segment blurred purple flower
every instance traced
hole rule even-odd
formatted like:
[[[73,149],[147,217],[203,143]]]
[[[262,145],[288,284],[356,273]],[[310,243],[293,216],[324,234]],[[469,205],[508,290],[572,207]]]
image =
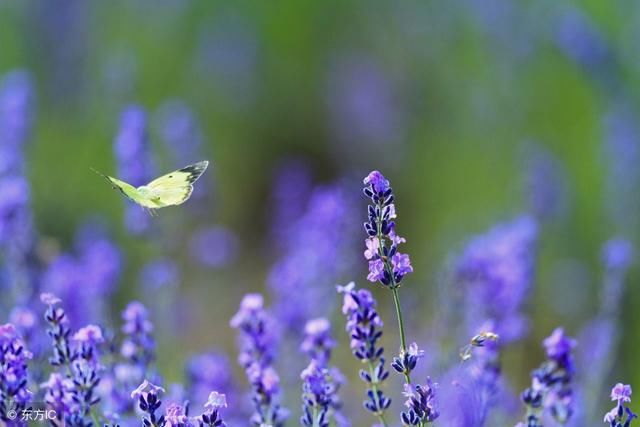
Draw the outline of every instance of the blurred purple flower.
[[[27,362],[32,356],[27,350],[15,327],[11,324],[0,325],[0,420],[10,425],[13,423],[13,418],[7,415],[7,411],[13,409],[19,414],[21,410],[26,408],[27,403],[31,401],[32,393],[27,388],[28,377],[27,366]],[[12,402],[14,406],[6,406]]]
[[[144,291],[152,293],[164,289],[176,290],[180,282],[180,272],[178,267],[171,259],[161,258],[149,262],[141,269],[139,277],[140,282]]]
[[[568,182],[564,166],[556,156],[540,144],[530,143],[525,150],[525,194],[527,195],[529,208],[535,218],[542,221],[558,218],[564,214],[568,207],[569,199]]]
[[[573,61],[591,75],[601,79],[609,79],[614,74],[609,71],[616,62],[606,41],[601,33],[585,13],[577,7],[562,7],[557,18],[555,37],[555,41],[560,50]]]
[[[235,261],[239,250],[239,239],[233,231],[223,226],[213,226],[197,230],[190,239],[189,245],[191,256],[205,266],[213,269],[225,267]]]
[[[215,23],[205,23],[200,32],[195,61],[196,71],[206,77],[206,81],[210,82],[215,87],[216,91],[224,96],[224,105],[237,109],[249,106],[256,98],[258,87],[259,44],[259,40],[256,36],[256,32],[250,22],[238,15],[221,14]]]
[[[33,84],[31,76],[28,72],[20,70],[7,72],[0,80],[0,175],[24,173],[23,146],[28,141],[31,131],[35,105]]]
[[[340,185],[317,187],[312,194],[305,213],[293,223],[283,237],[284,255],[271,269],[268,279],[268,286],[274,298],[274,312],[283,326],[296,335],[301,331],[294,326],[311,318],[326,315],[331,311],[331,286],[338,281],[351,265],[352,259],[350,255],[354,242],[349,231],[354,229],[351,219],[352,207],[344,190]]]
[[[359,146],[366,144],[372,144],[376,145],[389,144],[400,140],[403,132],[403,110],[399,100],[398,91],[393,80],[381,66],[370,58],[352,56],[347,59],[343,58],[333,62],[330,66],[328,73],[327,92],[327,105],[329,113],[330,126],[339,144],[348,145],[355,143]]]
[[[308,204],[309,196],[312,192],[313,185],[310,171],[306,164],[301,160],[289,159],[280,162],[272,179],[271,203],[272,207],[272,211],[271,215],[273,219],[272,231],[274,244],[279,247],[286,246],[291,229],[295,227],[297,222],[303,215]]]
[[[119,178],[135,186],[144,185],[153,179],[156,171],[148,138],[147,114],[140,106],[132,105],[124,109],[120,117],[119,129],[114,140],[114,150],[118,167]],[[141,234],[147,231],[150,225],[149,215],[141,207],[127,201],[126,205],[125,220],[127,228],[132,234]]]
[[[188,105],[180,100],[171,100],[163,103],[160,107],[157,114],[159,125],[159,132],[162,140],[169,152],[173,161],[178,164],[185,165],[194,163],[202,159],[201,151],[204,137],[198,123],[194,113]]]
[[[186,366],[186,376],[188,380],[188,390],[189,400],[197,407],[205,405],[206,397],[211,390],[218,390],[228,396],[230,401],[235,402],[239,401],[240,397],[237,392],[237,387],[233,378],[231,365],[226,355],[215,351],[207,351],[207,352],[196,354],[189,359]],[[236,405],[236,409],[239,409],[239,405]]]
[[[479,327],[489,320],[493,322],[494,332],[498,334],[502,343],[507,343],[519,338],[525,332],[526,322],[520,312],[525,299],[529,293],[534,274],[538,231],[537,223],[529,216],[522,216],[510,222],[499,224],[484,234],[475,237],[470,240],[457,262],[457,277],[464,290],[466,300],[465,311],[468,335],[475,335]]]
[[[637,111],[626,105],[617,105],[604,117],[603,156],[607,172],[606,179],[606,208],[619,233],[631,234],[636,232],[639,224],[637,216],[631,213],[640,211],[640,193],[637,188],[640,181],[640,170],[636,167],[640,160],[640,131],[636,122]]]
[[[575,413],[574,402],[575,400],[573,386],[575,368],[573,358],[572,351],[576,344],[575,340],[565,335],[563,328],[556,328],[551,335],[543,341],[548,360],[532,372],[532,385],[521,394],[521,401],[527,406],[526,425],[541,425],[543,414],[537,409],[541,408],[557,422],[565,425]]]
[[[280,380],[272,365],[275,354],[277,340],[274,321],[270,314],[264,309],[263,297],[259,294],[246,294],[243,299],[238,312],[231,318],[230,325],[239,331],[239,341],[240,353],[238,359],[239,363],[245,370],[247,377],[252,388],[252,400],[255,406],[255,411],[251,419],[256,425],[267,424],[276,427],[283,426],[289,412],[280,406],[279,400],[280,390]]]
[[[110,240],[103,229],[90,223],[80,228],[76,237],[75,254],[62,253],[53,258],[45,270],[42,277],[42,289],[60,296],[66,311],[70,313],[74,325],[78,326],[101,318],[106,310],[107,298],[115,292],[123,269],[120,249]]]

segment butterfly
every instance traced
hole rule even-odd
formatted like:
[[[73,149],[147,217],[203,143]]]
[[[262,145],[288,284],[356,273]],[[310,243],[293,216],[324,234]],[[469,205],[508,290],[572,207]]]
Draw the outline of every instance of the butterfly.
[[[102,176],[111,184],[113,188],[118,190],[126,197],[144,208],[148,209],[153,216],[153,210],[169,206],[180,205],[189,199],[193,190],[193,185],[202,175],[207,169],[209,161],[201,161],[162,176],[142,186],[136,187],[123,181],[95,170],[93,171]]]

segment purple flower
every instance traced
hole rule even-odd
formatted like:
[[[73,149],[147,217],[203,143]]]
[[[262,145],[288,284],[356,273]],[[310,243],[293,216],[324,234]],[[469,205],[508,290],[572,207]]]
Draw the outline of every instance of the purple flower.
[[[131,392],[131,398],[135,400],[142,397],[146,400],[149,394],[154,394],[158,396],[166,391],[163,387],[157,386],[145,379],[136,389]]]
[[[379,281],[380,283],[393,289],[397,288],[405,275],[413,271],[408,255],[398,252],[398,246],[406,241],[396,234],[394,220],[396,216],[393,191],[388,180],[379,171],[373,171],[363,181],[365,185],[364,194],[371,199],[371,203],[368,207],[368,220],[363,224],[368,237],[365,242],[367,249],[365,256],[369,261],[369,272],[367,279],[373,282]],[[372,243],[373,238],[378,243]]]
[[[61,418],[69,416],[73,412],[77,411],[77,405],[73,400],[73,392],[75,385],[71,379],[59,373],[55,372],[50,374],[48,380],[40,385],[40,387],[46,390],[44,399],[48,406],[55,410],[58,416]]]
[[[331,418],[330,412],[331,404],[334,395],[336,391],[336,387],[327,368],[323,368],[314,360],[312,360],[308,367],[302,372],[301,377],[303,381],[303,390],[302,397],[303,403],[300,421],[302,425],[307,427],[318,426],[329,426]]]
[[[620,270],[625,271],[630,265],[633,260],[634,252],[633,245],[627,239],[621,238],[613,238],[606,242],[602,249],[602,253],[601,255],[602,261],[606,268],[610,270]]]
[[[227,407],[227,403],[226,396],[213,390],[209,395],[208,399],[204,406],[205,407],[205,411],[201,417],[202,422],[201,424],[212,427],[225,427],[226,425],[222,419],[219,409]]]
[[[264,423],[275,427],[282,426],[287,416],[287,411],[280,406],[279,401],[280,382],[278,375],[271,365],[274,357],[276,342],[274,321],[263,307],[263,297],[259,294],[247,294],[243,299],[239,309],[230,322],[231,326],[239,330],[240,354],[238,360],[244,369],[252,389],[252,400],[255,406],[255,411],[251,421],[260,425]]]
[[[508,343],[520,337],[525,331],[526,323],[519,312],[529,292],[534,275],[538,230],[536,222],[526,215],[509,222],[495,226],[487,232],[471,239],[458,260],[456,276],[463,289],[465,297],[465,316],[469,335],[475,335],[480,327],[490,320],[494,323],[492,331],[501,336],[501,342]]]
[[[414,271],[410,263],[409,255],[397,253],[392,257],[393,272],[397,275],[403,276]]]
[[[634,419],[638,416],[630,410],[624,403],[630,403],[632,390],[630,385],[625,385],[621,383],[617,383],[613,388],[611,392],[611,400],[616,401],[617,402],[615,407],[605,415],[604,422],[610,424],[611,427],[629,427]]]
[[[148,141],[147,118],[146,113],[141,107],[134,105],[126,108],[121,115],[119,129],[114,140],[114,150],[118,166],[119,177],[134,186],[144,185],[152,179],[155,174],[155,166],[151,154],[151,149]],[[147,231],[150,226],[149,216],[138,206],[132,203],[127,203],[125,216],[127,229],[134,234],[141,234]]]
[[[351,253],[355,240],[349,231],[354,229],[351,225],[352,204],[341,185],[317,186],[313,191],[304,212],[281,233],[284,251],[283,255],[274,265],[269,275],[268,284],[274,300],[274,313],[282,325],[294,336],[300,336],[300,329],[294,326],[304,323],[311,318],[325,316],[330,312],[332,299],[331,287],[347,270],[351,265]]]
[[[94,345],[104,342],[102,331],[99,326],[93,325],[89,325],[79,330],[74,334],[72,339],[79,342]]]
[[[321,365],[325,365],[331,357],[331,352],[336,344],[331,335],[331,326],[329,321],[325,318],[317,318],[307,322],[305,326],[305,335],[301,345],[300,349],[312,359],[317,360]]]
[[[572,349],[576,346],[575,340],[566,336],[562,328],[556,328],[551,335],[543,341],[548,360],[532,372],[532,385],[521,394],[521,399],[527,407],[526,425],[539,425],[541,421],[541,415],[537,409],[541,408],[561,424],[567,423],[574,413],[574,394],[572,386],[573,376],[575,369],[573,363]]]
[[[626,385],[621,383],[617,383],[613,388],[611,392],[611,401],[618,401],[618,403],[630,402],[631,400],[632,389],[630,385]]]
[[[200,406],[205,404],[204,400],[211,390],[219,390],[233,402],[239,400],[237,388],[232,373],[232,368],[228,359],[225,355],[216,351],[207,351],[207,352],[196,354],[190,358],[186,366],[186,376],[188,379],[188,394],[192,403],[196,406]]]
[[[305,331],[305,337],[301,345],[301,350],[309,356],[310,362],[307,368],[302,372],[301,377],[303,381],[303,391],[302,398],[303,402],[301,422],[305,426],[326,425],[333,420],[339,425],[343,425],[343,417],[339,411],[342,405],[338,395],[339,390],[344,381],[343,377],[337,368],[331,368],[329,364],[332,350],[336,342],[331,338],[329,321],[323,317],[306,322]]]
[[[166,408],[164,418],[165,422],[165,426],[170,427],[195,427],[194,424],[190,423],[188,416],[185,413],[185,408],[181,405],[175,404],[171,404]]]
[[[435,389],[438,385],[432,383],[430,378],[427,378],[426,384],[413,386],[409,384],[404,384],[404,395],[407,399],[405,405],[408,409],[401,414],[401,419],[404,425],[411,426],[422,426],[426,423],[430,423],[436,420],[439,416],[436,406],[435,395]]]
[[[224,267],[234,262],[237,256],[239,247],[239,240],[235,233],[229,229],[221,226],[215,226],[199,230],[192,237],[189,244],[192,257],[197,260],[204,266],[214,269]]]
[[[364,406],[384,423],[384,414],[391,404],[391,399],[385,396],[380,387],[389,374],[384,365],[385,361],[383,356],[384,350],[379,344],[379,340],[382,335],[382,328],[383,324],[376,310],[376,301],[368,290],[362,289],[356,290],[353,282],[345,286],[337,286],[338,292],[343,294],[343,313],[347,316],[346,330],[350,338],[350,345],[353,355],[359,360],[368,365],[369,369],[360,371],[360,378],[367,384],[368,390]]]
[[[152,323],[149,318],[149,314],[145,306],[139,302],[134,301],[129,303],[122,313],[122,318],[124,322],[121,329],[124,334],[124,338],[120,348],[120,355],[125,358],[125,362],[116,366],[116,369],[128,373],[122,376],[120,382],[125,387],[130,387],[140,382],[146,376],[150,376],[155,379],[156,377],[152,371],[151,367],[155,359],[155,352],[156,346],[152,333],[154,328]],[[117,396],[122,397],[124,390],[117,390]]]
[[[61,303],[61,299],[58,298],[58,297],[51,293],[42,293],[40,297],[41,302],[47,305],[52,306]]]
[[[556,328],[549,337],[545,338],[543,342],[546,352],[548,358],[556,360],[565,360],[570,356],[571,352],[576,345],[576,340],[566,336],[563,328]]]
[[[382,260],[378,258],[379,259],[372,260],[368,262],[369,269],[369,273],[366,279],[372,282],[376,282],[384,279],[385,275],[385,265]]]
[[[212,391],[209,395],[208,399],[204,406],[207,409],[212,410],[216,410],[225,407],[226,409],[227,405],[226,396],[216,391]]]
[[[13,409],[19,413],[26,405],[31,400],[32,394],[27,387],[28,378],[27,361],[32,357],[31,353],[26,350],[24,343],[18,334],[16,328],[11,324],[0,324],[0,420],[11,425],[13,422],[12,418],[8,418],[6,410],[9,409],[5,405],[12,401],[15,403]]]
[[[143,418],[143,424],[146,426],[164,425],[164,416],[157,418],[155,413],[160,407],[162,403],[160,399],[160,395],[165,392],[164,388],[154,385],[145,379],[136,389],[131,392],[131,399],[137,402],[140,409],[145,414]]]
[[[386,190],[390,188],[390,184],[388,180],[378,171],[371,171],[368,176],[364,178],[363,182],[365,186],[371,186],[375,193],[382,193],[386,192]]]

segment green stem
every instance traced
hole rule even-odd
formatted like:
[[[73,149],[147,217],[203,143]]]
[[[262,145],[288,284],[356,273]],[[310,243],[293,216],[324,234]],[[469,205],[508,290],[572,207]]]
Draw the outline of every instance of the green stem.
[[[406,353],[407,349],[403,318],[399,299],[398,290],[397,286],[391,288],[397,317],[400,338],[400,342],[401,352]],[[411,384],[411,379],[409,374],[410,373],[406,372],[404,374],[406,384]]]

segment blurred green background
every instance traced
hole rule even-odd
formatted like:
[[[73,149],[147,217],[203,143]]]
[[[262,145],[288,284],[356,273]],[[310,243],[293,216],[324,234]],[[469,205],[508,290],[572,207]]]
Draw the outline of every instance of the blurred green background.
[[[299,159],[308,165],[317,183],[345,179],[352,183],[360,217],[365,218],[365,205],[357,182],[371,169],[382,170],[396,189],[400,227],[416,270],[406,285],[417,309],[407,314],[414,324],[429,323],[439,308],[437,297],[450,256],[461,248],[466,238],[530,208],[531,187],[527,184],[533,153],[541,151],[556,159],[563,176],[560,210],[542,226],[540,267],[528,309],[534,324],[529,338],[508,351],[506,367],[516,390],[528,383],[528,373],[543,357],[539,342],[558,324],[574,335],[594,311],[601,282],[600,246],[615,234],[637,241],[637,210],[623,209],[635,193],[620,194],[615,172],[622,161],[608,152],[608,116],[628,110],[633,129],[638,91],[640,4],[624,1],[401,1],[240,1],[236,2],[160,0],[104,1],[0,1],[0,73],[21,67],[33,73],[38,91],[33,139],[28,147],[28,169],[37,229],[63,247],[70,245],[75,230],[87,217],[102,216],[126,253],[126,272],[112,309],[115,314],[136,292],[132,285],[142,262],[164,253],[162,246],[127,235],[122,226],[123,202],[88,167],[115,174],[112,146],[121,110],[130,103],[139,104],[149,112],[152,145],[159,146],[154,117],[164,101],[179,98],[193,109],[204,134],[204,153],[213,165],[205,176],[216,196],[209,210],[210,222],[233,228],[240,238],[240,253],[234,264],[212,273],[197,268],[179,244],[167,255],[175,258],[183,269],[182,288],[200,304],[189,329],[161,343],[160,368],[168,378],[178,379],[185,354],[216,345],[233,354],[236,345],[227,324],[244,292],[263,291],[269,267],[278,258],[269,234],[273,211],[269,206],[272,179],[284,159]],[[636,360],[639,317],[633,307],[640,298],[633,269],[622,313],[623,332],[615,380],[640,381]],[[158,240],[174,238],[191,226],[183,211],[161,212]],[[389,295],[376,291],[390,328],[386,340],[395,347]],[[365,262],[350,277],[364,286]],[[354,366],[343,348],[338,354],[345,371]],[[337,316],[333,331],[345,343],[341,319]],[[627,185],[637,191],[636,175],[629,175]],[[161,170],[182,166],[163,162]]]

